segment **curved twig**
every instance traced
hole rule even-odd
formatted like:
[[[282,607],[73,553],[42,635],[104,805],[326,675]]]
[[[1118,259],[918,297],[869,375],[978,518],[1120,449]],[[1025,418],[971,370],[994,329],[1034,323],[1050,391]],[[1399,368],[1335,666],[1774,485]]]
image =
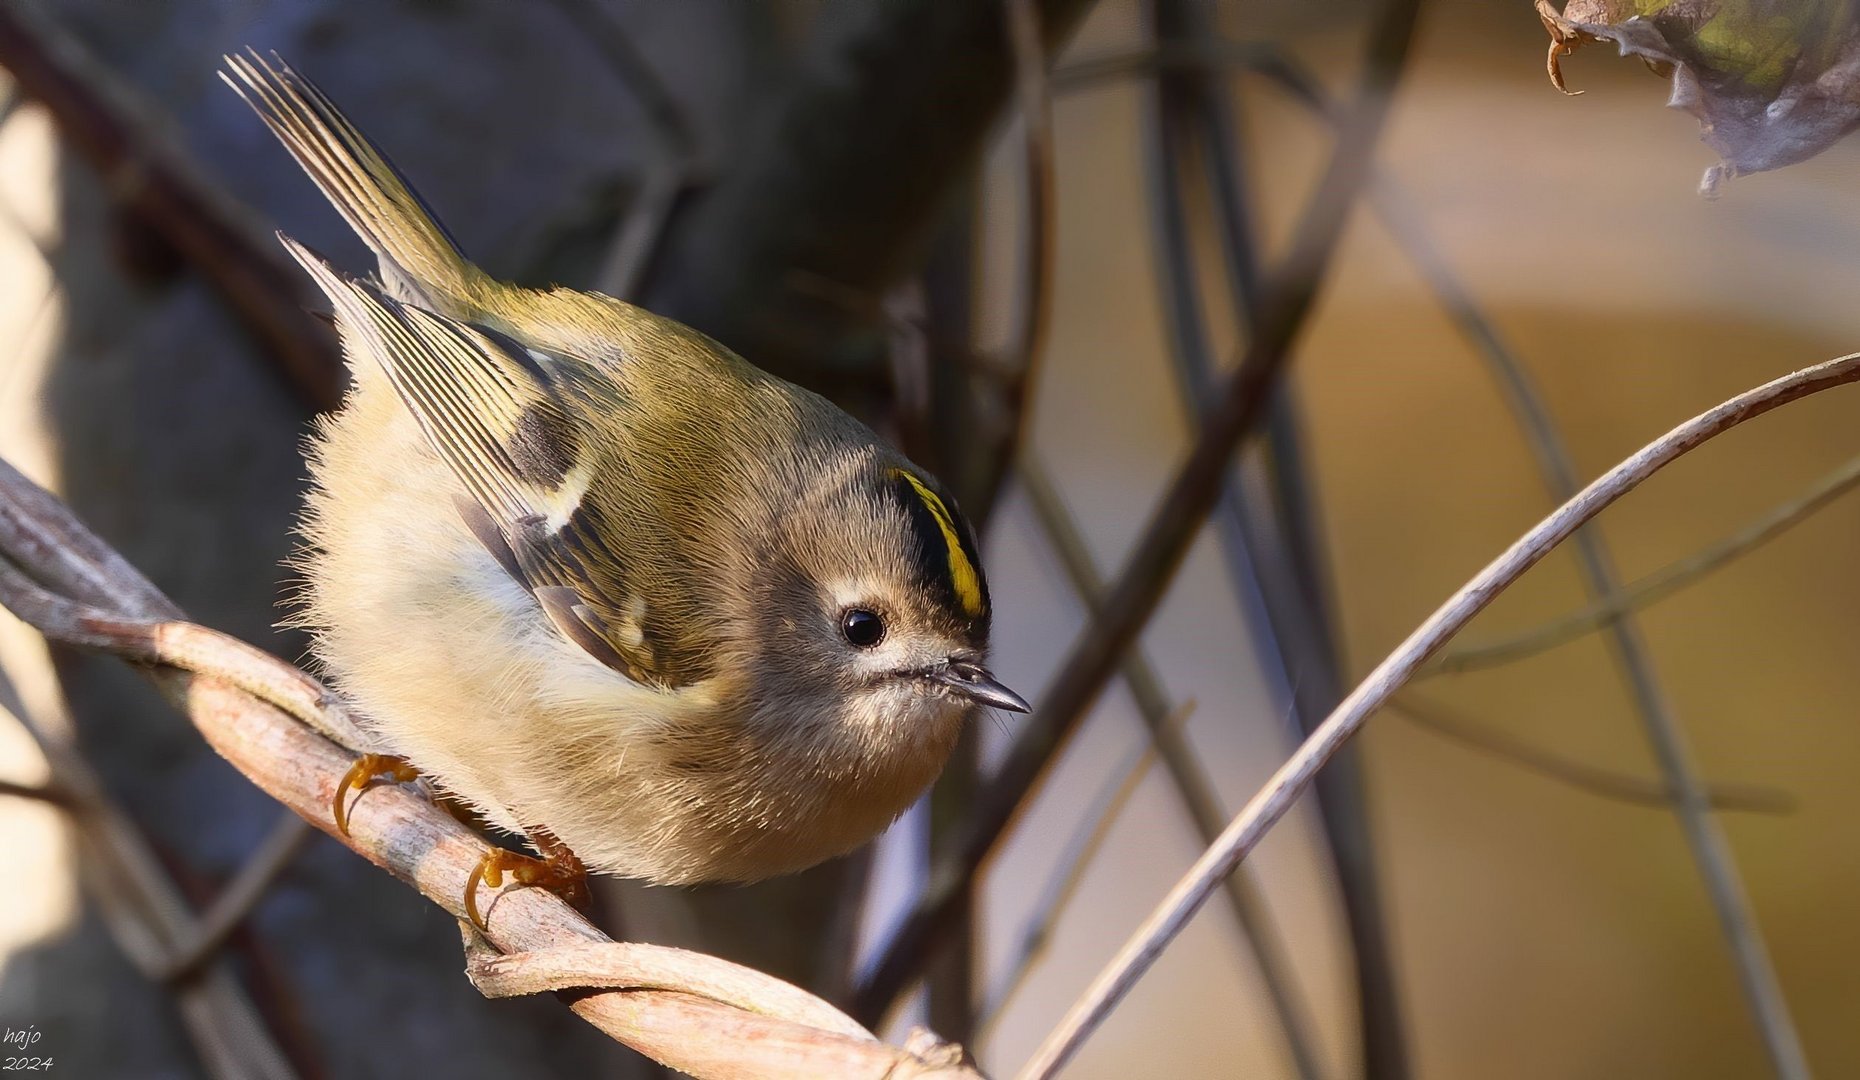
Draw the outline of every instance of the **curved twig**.
[[[1726,834],[1711,813],[1689,739],[1657,670],[1639,620],[1624,611],[1606,623],[1604,641],[1618,669],[1667,788],[1688,849],[1717,918],[1740,987],[1775,1074],[1784,1080],[1806,1080],[1811,1075],[1799,1034]],[[1456,325],[1472,341],[1519,427],[1549,498],[1565,500],[1579,488],[1576,469],[1565,442],[1528,370],[1419,226],[1419,214],[1407,204],[1400,188],[1385,176],[1373,195],[1385,225],[1395,234]],[[1573,554],[1586,591],[1597,599],[1617,595],[1622,588],[1612,552],[1597,528],[1584,528],[1573,535]]]
[[[1470,671],[1514,662],[1578,639],[1605,626],[1626,613],[1646,608],[1684,589],[1779,536],[1860,484],[1860,458],[1854,458],[1815,483],[1810,489],[1710,545],[1563,616],[1513,634],[1482,641],[1472,641],[1439,654],[1416,678]]]
[[[467,923],[461,923],[469,978],[485,997],[502,998],[573,989],[663,990],[683,992],[760,1015],[800,1022],[863,1042],[876,1041],[872,1035],[839,1010],[788,983],[737,964],[688,950],[638,943],[593,944],[539,949],[509,955],[498,953]]]
[[[1582,489],[1460,588],[1368,675],[1262,788],[1143,923],[1020,1073],[1021,1080],[1044,1080],[1065,1063],[1142,976],[1223,880],[1291,807],[1326,762],[1414,675],[1430,656],[1505,589],[1590,519],[1663,467],[1722,432],[1787,403],[1833,387],[1860,380],[1860,354],[1852,354],[1786,375],[1735,397],[1669,431]]]
[[[1253,207],[1242,133],[1244,122],[1230,76],[1206,66],[1163,66],[1145,90],[1153,114],[1145,130],[1146,179],[1160,299],[1167,313],[1177,386],[1189,415],[1198,417],[1218,376],[1193,237],[1202,229],[1190,206],[1199,192],[1220,245],[1230,320],[1237,331],[1255,325],[1261,302],[1262,237]],[[1315,492],[1293,386],[1276,393],[1258,445],[1239,456],[1213,521],[1236,596],[1250,622],[1270,628],[1247,646],[1270,678],[1272,696],[1289,704],[1296,737],[1304,737],[1333,708],[1346,689]],[[1356,1038],[1363,1080],[1407,1080],[1411,1073],[1402,993],[1362,766],[1347,754],[1318,777],[1316,820],[1323,833],[1323,856],[1340,905],[1355,995]],[[1185,43],[1192,48],[1221,45],[1214,9],[1198,0],[1156,0],[1150,5],[1153,42],[1160,51]],[[1295,997],[1278,1005],[1296,1073],[1309,1079],[1329,1073],[1308,1009]],[[1210,822],[1196,821],[1203,844],[1217,835],[1228,817],[1224,810]],[[1272,994],[1269,964],[1263,956],[1259,966]]]

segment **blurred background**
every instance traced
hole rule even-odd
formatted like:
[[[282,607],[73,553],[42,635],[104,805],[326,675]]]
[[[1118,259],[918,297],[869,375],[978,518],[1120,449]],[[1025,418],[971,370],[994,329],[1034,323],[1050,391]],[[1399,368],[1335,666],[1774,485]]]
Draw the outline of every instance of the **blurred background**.
[[[338,393],[330,343],[268,235],[280,227],[359,272],[364,250],[215,72],[224,51],[273,48],[317,81],[394,157],[477,261],[502,277],[603,288],[696,324],[759,363],[854,407],[948,479],[984,533],[1002,678],[1039,701],[1090,616],[1078,576],[1113,577],[1195,438],[1196,417],[1283,291],[1276,275],[1337,144],[1334,122],[1380,65],[1400,72],[1363,198],[1316,210],[1344,230],[1294,338],[1286,382],[1133,654],[1082,720],[982,872],[950,939],[902,960],[893,945],[933,861],[954,849],[1026,719],[988,721],[935,795],[865,856],[754,890],[603,889],[604,924],[627,937],[704,948],[808,983],[898,1036],[918,1022],[968,1046],[987,1073],[1010,1075],[1195,855],[1357,677],[1564,495],[1678,422],[1748,387],[1854,347],[1860,240],[1854,145],[1698,197],[1697,176],[1716,159],[1646,68],[1598,46],[1564,62],[1575,99],[1544,78],[1545,32],[1527,2],[1430,1],[1402,57],[1400,15],[1377,3],[1264,0],[888,0],[404,2],[8,0],[0,32],[0,455],[59,494],[197,620],[301,660],[302,638],[277,628],[307,420]],[[1404,690],[1204,911],[1069,1069],[1076,1077],[1753,1077],[1860,1075],[1860,821],[1858,614],[1853,392],[1807,399],[1711,443],[1636,491],[1511,589],[1453,647],[1462,661]],[[48,776],[42,745],[78,750],[190,905],[202,910],[260,849],[302,844],[215,961],[260,1019],[282,1076],[654,1075],[552,1001],[485,1002],[461,976],[456,929],[426,902],[319,834],[305,841],[122,664],[59,650],[0,615],[0,778],[30,784]],[[191,1007],[131,962],[92,835],[50,805],[0,797],[0,847],[12,872],[0,908],[0,1026],[35,1026],[63,1076],[220,1076]],[[1677,729],[1716,803],[1688,840],[1647,730]],[[1548,639],[1539,629],[1684,562],[1708,561],[1635,611]],[[1696,855],[1725,855],[1715,903]],[[1039,42],[1008,32],[1013,11],[1040,21]],[[1739,953],[1727,945],[1726,916],[1755,930]]]

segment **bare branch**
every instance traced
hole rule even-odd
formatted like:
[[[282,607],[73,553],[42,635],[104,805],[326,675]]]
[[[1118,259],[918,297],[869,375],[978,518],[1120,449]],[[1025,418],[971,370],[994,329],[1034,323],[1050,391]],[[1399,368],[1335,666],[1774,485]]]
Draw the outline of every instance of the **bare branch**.
[[[1021,1080],[1044,1080],[1059,1069],[1124,997],[1226,877],[1288,811],[1323,766],[1437,651],[1500,593],[1599,512],[1665,466],[1719,434],[1789,402],[1860,379],[1860,354],[1852,354],[1786,375],[1733,398],[1669,431],[1595,480],[1532,529],[1451,596],[1364,679],[1286,763],[1282,765],[1137,930],[1020,1073]]]
[[[1232,41],[1217,38],[1159,41],[1151,46],[1077,60],[1057,69],[1053,74],[1053,86],[1056,93],[1071,94],[1132,77],[1151,77],[1170,70],[1196,70],[1218,72],[1229,68],[1263,69],[1283,56],[1276,46],[1261,42]]]
[[[1219,238],[1232,323],[1238,333],[1255,325],[1262,300],[1260,237],[1249,197],[1241,114],[1227,73],[1208,65],[1163,65],[1157,69],[1146,96],[1154,105],[1145,140],[1151,231],[1158,250],[1156,277],[1168,319],[1176,381],[1188,413],[1198,420],[1219,376],[1201,296],[1191,199],[1201,191]],[[1273,395],[1260,445],[1247,448],[1235,463],[1213,518],[1238,601],[1271,632],[1252,635],[1251,647],[1275,683],[1271,692],[1288,702],[1300,735],[1309,733],[1341,698],[1344,688],[1313,495],[1308,477],[1292,386]],[[1404,1080],[1409,1074],[1402,1000],[1361,766],[1347,751],[1318,778],[1317,812],[1348,938],[1364,1080]],[[1191,49],[1222,46],[1213,9],[1197,0],[1152,0],[1153,38],[1159,54],[1184,43]],[[1293,1035],[1294,1064],[1303,1076],[1322,1075],[1322,1058]],[[1205,841],[1224,825],[1225,814],[1203,825]]]
[[[1706,803],[1689,760],[1689,754],[1636,627],[1623,610],[1605,620],[1617,655],[1658,758],[1676,796],[1676,808],[1734,956],[1741,984],[1778,1074],[1790,1077],[1807,1075],[1804,1055],[1724,838],[1706,813]],[[1380,216],[1430,284],[1448,312],[1496,371],[1521,419],[1554,495],[1568,494],[1575,486],[1553,428],[1521,378],[1522,372],[1458,279],[1452,275],[1407,211],[1398,185],[1383,173],[1372,187],[1372,200]],[[1234,46],[1184,54],[1131,57],[1105,64],[1093,76],[1159,69],[1171,64],[1228,65],[1253,69],[1282,86],[1302,103],[1337,123],[1337,113],[1318,84],[1301,66],[1273,51]],[[1611,558],[1597,537],[1578,539],[1580,562],[1593,592],[1605,603],[1618,594]]]
[[[1005,0],[1008,30],[1014,61],[1015,89],[1023,132],[1023,183],[1021,279],[1009,354],[1015,375],[1012,407],[1020,418],[1020,431],[1026,432],[1031,421],[1030,394],[1037,388],[1038,372],[1050,326],[1053,303],[1052,290],[1056,208],[1050,95],[1047,86],[1047,62],[1035,0]],[[1025,445],[1024,434],[1013,445]]]

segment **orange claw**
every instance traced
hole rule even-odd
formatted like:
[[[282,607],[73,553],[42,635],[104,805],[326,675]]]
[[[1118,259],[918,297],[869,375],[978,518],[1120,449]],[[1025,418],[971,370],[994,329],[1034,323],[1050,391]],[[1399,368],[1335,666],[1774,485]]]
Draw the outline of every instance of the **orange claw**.
[[[582,907],[589,899],[586,867],[570,849],[543,829],[531,830],[531,840],[545,857],[538,858],[502,848],[492,848],[472,871],[465,888],[464,905],[471,922],[481,931],[489,929],[477,902],[477,891],[481,883],[495,889],[503,885],[503,875],[508,871],[514,885],[543,887],[555,893],[573,906]]]
[[[396,783],[404,783],[418,778],[421,773],[403,758],[392,755],[370,753],[361,755],[338,782],[332,801],[332,815],[338,834],[349,836],[349,821],[345,798],[349,791],[363,789],[376,778],[386,778]]]

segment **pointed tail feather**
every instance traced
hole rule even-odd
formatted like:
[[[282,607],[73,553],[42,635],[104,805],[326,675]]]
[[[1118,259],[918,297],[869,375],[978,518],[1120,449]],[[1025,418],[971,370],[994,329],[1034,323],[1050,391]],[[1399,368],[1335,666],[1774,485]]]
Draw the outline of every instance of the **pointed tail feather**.
[[[222,79],[255,110],[380,261],[382,278],[392,291],[442,311],[457,308],[471,297],[480,272],[468,262],[426,204],[384,154],[362,134],[321,90],[274,55],[268,61],[253,50],[246,56],[227,56]]]

